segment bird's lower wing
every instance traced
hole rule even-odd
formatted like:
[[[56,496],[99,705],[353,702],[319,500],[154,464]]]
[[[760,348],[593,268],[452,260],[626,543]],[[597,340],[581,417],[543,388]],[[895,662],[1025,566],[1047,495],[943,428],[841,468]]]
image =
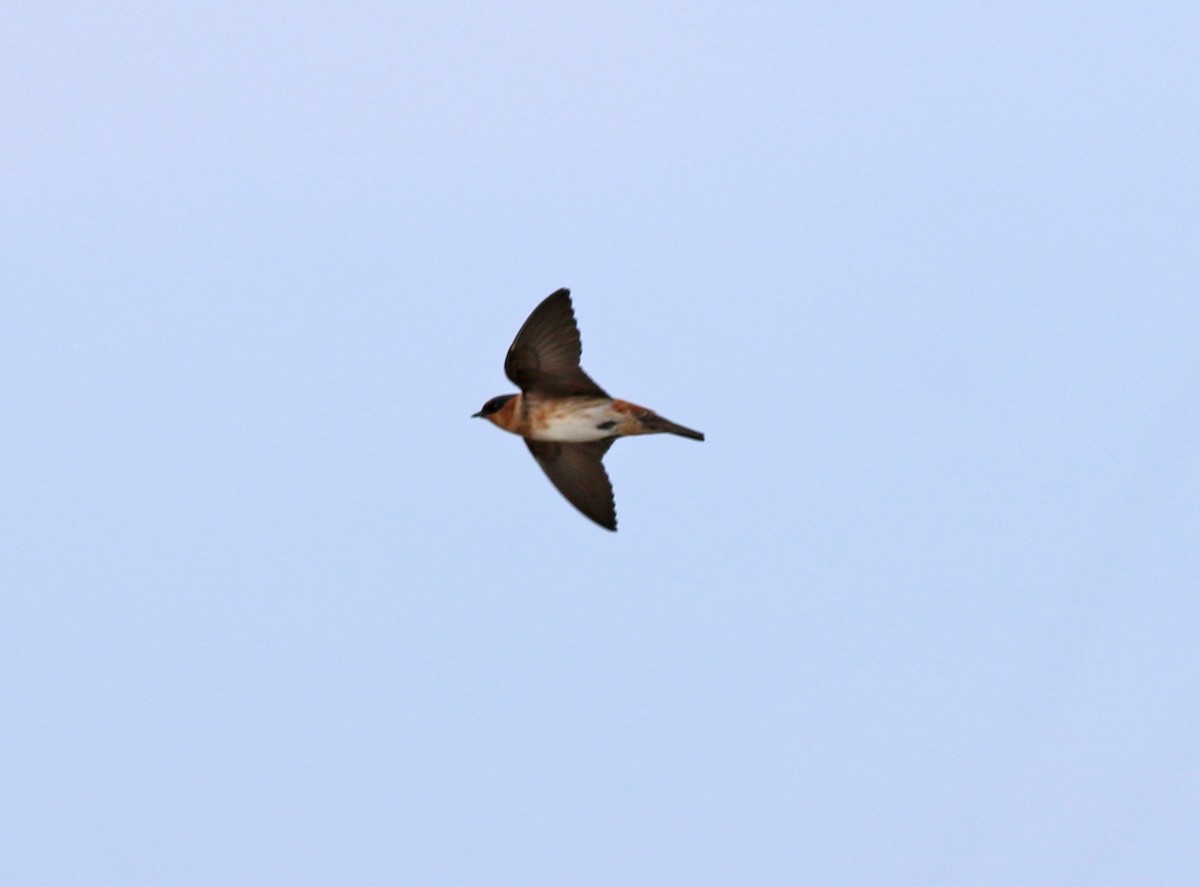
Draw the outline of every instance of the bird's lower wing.
[[[605,440],[581,443],[563,443],[525,439],[528,448],[549,479],[564,497],[587,517],[608,530],[616,531],[616,518],[613,489],[601,460],[615,439],[611,438]]]

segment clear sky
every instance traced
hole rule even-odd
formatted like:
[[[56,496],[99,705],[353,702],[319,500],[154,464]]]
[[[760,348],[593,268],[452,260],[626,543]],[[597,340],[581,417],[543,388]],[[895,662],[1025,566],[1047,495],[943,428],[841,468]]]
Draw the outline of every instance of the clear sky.
[[[0,19],[0,694],[0,882],[9,885],[1182,885],[1200,884],[1200,55],[1200,13],[1194,3],[44,3],[9,4]],[[501,369],[510,339],[539,299],[571,286],[590,374],[607,389],[707,433],[705,444],[664,436],[619,442],[607,456],[622,529],[610,535],[579,516],[549,485],[519,440],[468,416],[510,386]]]

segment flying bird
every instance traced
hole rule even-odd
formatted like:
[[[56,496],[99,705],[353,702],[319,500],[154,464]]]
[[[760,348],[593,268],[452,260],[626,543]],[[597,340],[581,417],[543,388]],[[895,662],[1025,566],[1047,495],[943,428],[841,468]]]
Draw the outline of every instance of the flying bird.
[[[559,492],[584,515],[606,529],[616,531],[617,526],[613,490],[601,460],[617,437],[645,434],[669,433],[703,442],[703,434],[670,421],[643,407],[608,396],[580,367],[581,343],[568,288],[553,292],[536,307],[517,334],[505,359],[505,374],[522,392],[491,397],[473,417],[482,417],[505,430],[521,436],[536,461]]]

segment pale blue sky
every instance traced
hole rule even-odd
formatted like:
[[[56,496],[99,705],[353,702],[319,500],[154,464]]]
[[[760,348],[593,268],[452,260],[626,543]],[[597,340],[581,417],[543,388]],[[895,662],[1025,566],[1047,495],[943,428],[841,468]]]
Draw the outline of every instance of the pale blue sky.
[[[1187,3],[258,4],[15,4],[0,18],[0,294],[0,533],[0,883],[16,885],[1116,885],[1194,885],[1200,877],[1200,248],[1199,10]],[[608,455],[622,531],[612,536],[579,517],[551,488],[518,440],[467,416],[509,386],[501,365],[513,333],[542,296],[572,287],[588,371],[606,388],[708,433],[704,445],[665,436],[621,442]]]

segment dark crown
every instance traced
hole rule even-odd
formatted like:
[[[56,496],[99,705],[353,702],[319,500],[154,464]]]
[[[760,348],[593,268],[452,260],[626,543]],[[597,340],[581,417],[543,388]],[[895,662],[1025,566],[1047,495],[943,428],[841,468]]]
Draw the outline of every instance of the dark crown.
[[[492,398],[484,404],[479,414],[485,416],[490,415],[498,411],[516,395],[514,394],[509,394]]]

